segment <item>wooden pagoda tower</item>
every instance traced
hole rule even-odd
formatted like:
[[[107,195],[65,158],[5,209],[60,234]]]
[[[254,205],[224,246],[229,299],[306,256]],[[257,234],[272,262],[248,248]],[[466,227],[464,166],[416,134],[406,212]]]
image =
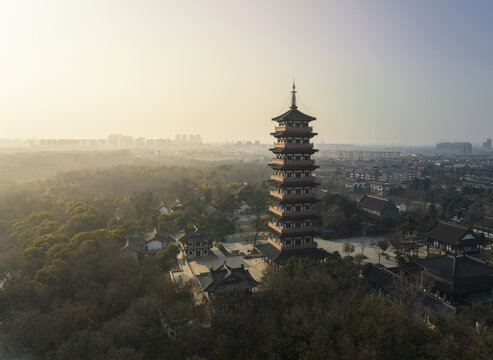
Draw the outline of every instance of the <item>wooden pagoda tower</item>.
[[[270,177],[270,200],[269,213],[271,217],[268,225],[271,234],[266,244],[260,244],[256,246],[264,257],[277,264],[285,264],[290,257],[307,257],[320,260],[326,257],[326,252],[318,248],[314,238],[318,232],[317,226],[318,212],[314,206],[317,201],[313,189],[318,185],[312,173],[318,167],[311,156],[317,151],[310,140],[316,135],[310,123],[316,119],[299,111],[296,102],[296,88],[293,82],[291,106],[288,111],[272,119],[279,124],[275,127],[275,132],[271,133],[277,140],[271,150],[275,156],[269,165],[275,173]]]

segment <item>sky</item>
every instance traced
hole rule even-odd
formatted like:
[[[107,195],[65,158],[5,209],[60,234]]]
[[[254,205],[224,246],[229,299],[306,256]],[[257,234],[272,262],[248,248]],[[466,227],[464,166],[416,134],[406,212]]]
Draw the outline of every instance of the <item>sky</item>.
[[[493,1],[418,0],[414,1],[379,0],[310,1],[152,0],[42,0],[0,0],[0,138],[105,138],[112,133],[155,138],[174,138],[175,134],[200,134],[205,141],[259,140],[268,143],[274,125],[271,119],[288,109],[292,80],[296,79],[300,110],[315,117],[316,141],[330,143],[410,145],[430,145],[442,140],[480,142],[493,134]]]

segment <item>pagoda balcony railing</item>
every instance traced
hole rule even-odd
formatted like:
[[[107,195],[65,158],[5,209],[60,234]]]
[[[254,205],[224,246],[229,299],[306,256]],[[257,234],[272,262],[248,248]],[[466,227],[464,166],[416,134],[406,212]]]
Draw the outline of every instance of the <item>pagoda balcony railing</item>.
[[[309,200],[310,199],[314,199],[316,195],[312,194],[282,194],[275,191],[270,191],[270,195],[279,199],[284,200],[288,200],[305,199]]]
[[[305,127],[301,127],[283,126],[277,126],[276,128],[275,126],[275,131],[297,132],[310,132],[314,129],[313,128],[312,126]]]
[[[313,143],[298,144],[294,143],[274,143],[274,147],[276,148],[283,149],[294,149],[292,150],[301,149],[309,149],[313,148]]]
[[[276,214],[280,216],[294,216],[301,215],[299,216],[310,215],[316,215],[319,213],[315,210],[303,210],[299,211],[293,210],[289,211],[276,209],[272,207],[269,207],[269,211]]]
[[[291,160],[274,158],[272,160],[272,164],[285,165],[313,165],[315,164],[315,160]]]
[[[273,222],[269,222],[268,225],[270,228],[278,232],[278,233],[287,234],[292,234],[301,233],[309,231],[317,231],[317,228],[312,226],[308,227],[290,228],[283,228],[274,224]]]
[[[311,182],[315,181],[315,177],[314,176],[302,177],[285,177],[277,175],[271,175],[270,179],[273,180],[287,183],[294,182],[298,183],[299,182]]]

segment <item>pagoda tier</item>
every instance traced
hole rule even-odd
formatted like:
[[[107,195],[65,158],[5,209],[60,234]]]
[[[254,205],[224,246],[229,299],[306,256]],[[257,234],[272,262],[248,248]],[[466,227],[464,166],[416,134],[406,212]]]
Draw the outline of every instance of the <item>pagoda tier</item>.
[[[311,131],[312,127],[303,128],[293,127],[287,127],[283,126],[281,127],[277,127],[275,128],[276,132],[271,133],[272,136],[276,138],[283,137],[295,137],[301,135],[305,137],[311,138],[317,135],[319,135],[318,134]]]
[[[276,203],[281,204],[289,204],[296,203],[301,201],[305,203],[313,203],[311,204],[318,202],[314,194],[299,195],[295,194],[283,194],[276,191],[271,190],[269,194],[269,200]]]
[[[298,156],[292,157],[288,159],[280,156],[280,157],[273,158],[271,164],[268,165],[275,170],[285,171],[290,170],[303,170],[308,168],[312,171],[319,167],[315,164],[314,160],[304,160],[304,156]],[[310,156],[305,156],[308,158]]]
[[[316,119],[299,111],[296,105],[296,91],[293,83],[292,102],[290,110],[279,116],[271,119],[279,123],[275,128],[275,132],[271,133],[277,141],[271,150],[276,156],[269,165],[274,171],[269,180],[270,188],[269,198],[272,202],[268,209],[271,219],[268,224],[271,235],[267,244],[262,244],[257,247],[262,254],[277,263],[285,262],[291,256],[311,257],[317,259],[325,258],[324,251],[317,248],[314,238],[318,233],[317,222],[319,215],[315,207],[317,200],[314,195],[314,188],[318,185],[312,172],[318,167],[311,156],[317,151],[310,140],[317,135],[309,123]]]
[[[319,185],[319,183],[315,181],[315,178],[310,176],[310,177],[291,178],[280,180],[283,178],[279,175],[272,175],[268,181],[271,185],[276,186],[282,188],[299,187],[303,187],[307,186],[312,187]]]
[[[312,143],[299,144],[293,143],[285,143],[280,141],[274,144],[274,148],[268,149],[277,155],[280,154],[286,156],[289,154],[306,154],[311,155],[318,151],[318,149],[314,149]],[[279,138],[279,140],[284,140],[284,138]]]

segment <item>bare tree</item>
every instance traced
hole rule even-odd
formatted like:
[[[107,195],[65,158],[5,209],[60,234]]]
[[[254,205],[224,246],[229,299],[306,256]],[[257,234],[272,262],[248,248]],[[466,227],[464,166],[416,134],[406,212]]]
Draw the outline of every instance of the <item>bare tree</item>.
[[[387,241],[381,240],[377,242],[377,245],[380,250],[382,250],[378,252],[379,265],[380,264],[381,256],[381,254],[385,254],[385,252],[388,248],[389,247],[389,243]]]
[[[266,220],[259,211],[256,211],[255,215],[252,219],[250,223],[254,230],[253,246],[252,250],[255,250],[256,243],[258,239],[259,234],[266,226]]]

